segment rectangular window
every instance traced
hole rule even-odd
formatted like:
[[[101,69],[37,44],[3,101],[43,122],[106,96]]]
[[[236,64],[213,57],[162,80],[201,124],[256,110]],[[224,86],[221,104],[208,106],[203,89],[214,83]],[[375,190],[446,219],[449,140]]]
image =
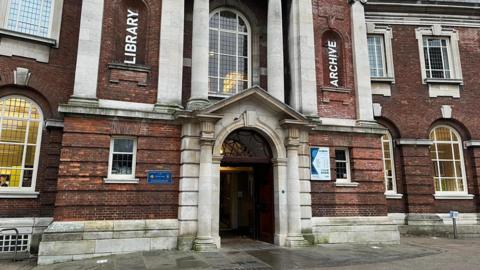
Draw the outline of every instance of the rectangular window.
[[[41,37],[50,37],[51,22],[53,7],[52,0],[10,0],[9,3],[7,17],[6,28],[10,30]]]
[[[385,62],[385,48],[384,37],[381,35],[368,35],[368,44],[369,58],[371,77],[376,78],[386,77],[387,75],[386,67]]]
[[[336,178],[337,182],[350,182],[351,178],[350,177],[350,163],[349,150],[346,148],[342,149],[336,149],[335,152],[336,174]]]
[[[450,46],[448,38],[428,37],[424,37],[423,41],[423,45],[426,76],[427,78],[438,79],[451,79],[451,72],[449,55],[449,46]]]
[[[109,174],[107,178],[117,180],[133,180],[135,177],[135,173],[137,144],[135,138],[113,138],[111,141],[109,163]]]

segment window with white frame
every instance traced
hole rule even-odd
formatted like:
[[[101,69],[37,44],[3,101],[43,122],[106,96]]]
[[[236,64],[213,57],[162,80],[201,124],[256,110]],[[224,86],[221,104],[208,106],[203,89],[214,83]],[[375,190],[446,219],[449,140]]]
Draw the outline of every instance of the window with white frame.
[[[111,140],[110,149],[109,164],[109,168],[108,179],[113,180],[135,180],[136,155],[137,147],[137,142],[135,138],[121,137],[113,137]]]
[[[234,94],[250,87],[250,28],[247,21],[242,15],[235,11],[228,9],[219,9],[211,14],[210,20],[209,43],[209,91],[210,95],[214,95],[225,96]]]
[[[40,108],[33,102],[26,98],[14,96],[10,96],[0,99],[0,106],[1,110],[0,119],[0,193],[9,192],[19,192],[23,193],[34,192],[36,179],[41,141],[43,117]]]
[[[433,142],[433,144],[430,148],[431,159],[432,159],[434,170],[434,184],[436,193],[467,193],[466,179],[465,174],[465,167],[462,148],[462,140],[458,133],[450,127],[446,126],[437,126],[430,132],[430,138]]]
[[[440,37],[424,37],[423,41],[423,45],[425,66],[426,77],[436,79],[449,79],[451,78],[450,51],[450,43],[448,38]]]
[[[50,37],[51,26],[53,13],[53,0],[9,0],[6,24],[7,29],[14,31],[41,37]]]
[[[342,182],[349,182],[351,181],[350,172],[350,162],[349,149],[347,148],[338,148],[336,150],[335,148],[335,153],[336,175],[336,181],[341,183]]]
[[[396,186],[395,165],[394,161],[393,142],[391,134],[389,132],[381,137],[383,157],[384,169],[384,176],[386,191],[387,194],[396,194],[397,192]]]
[[[379,78],[387,76],[386,67],[385,49],[384,36],[382,35],[368,35],[368,44],[369,58],[371,77]]]

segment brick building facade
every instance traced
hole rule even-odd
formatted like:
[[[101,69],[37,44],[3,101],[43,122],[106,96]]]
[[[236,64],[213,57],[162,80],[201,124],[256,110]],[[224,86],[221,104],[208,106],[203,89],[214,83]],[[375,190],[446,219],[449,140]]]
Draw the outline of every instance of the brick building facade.
[[[154,0],[57,0],[25,1],[1,0],[0,5],[0,104],[2,108],[0,140],[0,228],[19,228],[23,251],[38,252],[41,265],[110,254],[159,249],[184,249],[209,250],[221,247],[221,238],[236,235],[290,247],[321,243],[367,242],[399,243],[400,233],[450,235],[448,211],[459,210],[460,234],[477,235],[479,186],[478,173],[480,137],[475,116],[477,64],[480,60],[480,5],[469,1],[443,1],[333,0],[264,1]],[[10,234],[0,239],[0,252],[8,254]]]

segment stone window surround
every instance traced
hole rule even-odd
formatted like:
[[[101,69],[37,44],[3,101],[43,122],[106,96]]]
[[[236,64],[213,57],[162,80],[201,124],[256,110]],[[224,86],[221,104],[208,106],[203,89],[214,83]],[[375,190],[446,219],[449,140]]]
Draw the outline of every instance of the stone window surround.
[[[52,0],[53,5],[49,37],[41,37],[14,31],[8,30],[6,27],[7,23],[9,0],[0,0],[0,39],[5,42],[0,42],[0,55],[12,56],[14,55],[34,59],[40,62],[48,62],[50,47],[58,48],[61,26],[63,7],[64,0]]]
[[[251,23],[245,15],[239,10],[235,8],[220,6],[211,10],[209,15],[210,20],[216,14],[220,12],[225,11],[231,12],[235,14],[245,22],[247,29],[247,43],[248,49],[247,47],[248,70],[247,78],[248,82],[249,89],[252,85],[253,69],[252,71],[253,63],[253,59],[252,54],[253,50],[253,46],[258,46],[258,44],[253,44],[253,34],[254,34],[252,30]],[[239,91],[232,94],[228,94],[212,93],[209,91],[208,98],[226,98],[243,90],[239,90]],[[221,33],[223,29],[219,29],[218,32]],[[237,52],[236,60],[238,60],[238,50]],[[218,48],[219,52],[221,51],[220,45]],[[221,66],[219,64],[218,69],[221,69]],[[218,35],[219,41],[221,35]]]
[[[104,178],[104,182],[108,184],[138,184],[140,179],[135,178],[136,172],[136,168],[137,146],[137,138],[129,136],[112,136],[110,142],[109,156],[108,165],[108,174],[107,178]],[[132,175],[115,175],[111,174],[113,162],[113,155],[114,141],[117,139],[132,139],[134,143],[133,148],[132,171]]]
[[[391,96],[391,85],[395,83],[394,67],[393,54],[393,48],[392,43],[393,35],[392,28],[388,26],[384,25],[377,25],[373,23],[367,23],[367,35],[378,35],[383,37],[384,45],[384,54],[385,68],[386,72],[384,77],[371,77],[372,85],[372,94],[375,95]]]
[[[419,56],[421,67],[422,84],[428,84],[429,90],[429,97],[434,97],[445,96],[449,97],[460,98],[460,85],[463,85],[463,79],[459,47],[459,35],[457,30],[450,28],[445,28],[437,24],[429,27],[420,27],[415,29],[415,34],[418,42]],[[452,79],[443,79],[427,78],[426,72],[424,51],[423,44],[424,38],[429,36],[438,37],[443,37],[449,40],[449,61]]]

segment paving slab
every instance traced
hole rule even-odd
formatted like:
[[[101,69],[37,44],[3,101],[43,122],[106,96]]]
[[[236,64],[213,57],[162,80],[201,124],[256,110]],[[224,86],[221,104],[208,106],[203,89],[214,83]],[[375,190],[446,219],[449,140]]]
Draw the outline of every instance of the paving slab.
[[[313,247],[294,249],[282,248],[268,244],[242,239],[224,243],[224,248],[217,252],[169,251],[154,251],[123,254],[86,260],[52,265],[36,266],[34,261],[30,260],[14,263],[7,261],[0,261],[0,270],[127,270],[143,270],[206,269],[236,269],[240,270],[247,269],[251,270],[284,269],[288,270],[299,269],[357,270],[361,269],[376,270],[385,269],[398,270],[402,269],[417,270],[445,270],[480,269],[480,257],[477,252],[480,248],[480,239],[460,240],[433,238],[403,238],[401,245],[355,245],[351,244],[333,245],[320,245]]]

